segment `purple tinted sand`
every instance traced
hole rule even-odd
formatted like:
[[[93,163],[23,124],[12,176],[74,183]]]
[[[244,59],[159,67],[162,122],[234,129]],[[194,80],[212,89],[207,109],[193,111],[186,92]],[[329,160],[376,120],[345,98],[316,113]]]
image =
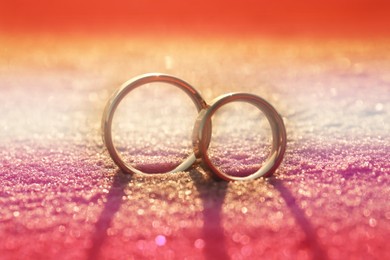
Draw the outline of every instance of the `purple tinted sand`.
[[[229,257],[233,259],[389,259],[390,253],[387,249],[390,236],[390,161],[389,125],[390,119],[390,58],[386,42],[335,43],[277,42],[252,39],[240,45],[230,41],[182,42],[163,41],[157,46],[148,41],[136,39],[124,46],[118,42],[56,43],[47,50],[44,45],[31,43],[29,52],[14,51],[24,46],[9,43],[0,68],[0,186],[0,259],[133,259],[145,258],[168,259],[225,259]],[[104,105],[110,93],[127,78],[147,71],[162,71],[177,75],[197,86],[208,101],[222,93],[230,91],[243,91],[258,94],[273,104],[284,117],[288,138],[288,147],[283,163],[272,178],[244,182],[218,182],[210,179],[200,167],[175,174],[144,176],[122,174],[105,151],[100,134],[100,121]],[[148,165],[148,160],[144,167],[170,166],[182,152],[181,148],[166,151],[157,164]],[[240,147],[241,142],[228,144],[230,148]],[[145,46],[155,54],[144,51]]]

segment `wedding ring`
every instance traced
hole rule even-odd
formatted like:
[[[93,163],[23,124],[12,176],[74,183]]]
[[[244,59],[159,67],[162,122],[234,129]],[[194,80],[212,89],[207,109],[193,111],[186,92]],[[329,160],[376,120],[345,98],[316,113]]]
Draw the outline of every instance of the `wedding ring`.
[[[158,82],[167,83],[177,87],[185,92],[191,99],[195,105],[198,111],[208,108],[206,103],[196,89],[186,82],[176,77],[164,74],[154,73],[145,74],[129,80],[122,85],[112,96],[109,100],[104,110],[102,121],[103,142],[106,146],[109,153],[114,162],[126,173],[130,173],[145,174],[143,172],[124,161],[115,147],[113,142],[112,133],[112,123],[114,114],[118,106],[125,96],[135,89],[141,86],[149,83]],[[192,152],[180,165],[167,173],[183,171],[189,168],[194,162],[196,158]],[[206,127],[202,130],[211,132],[211,127]]]
[[[244,93],[229,93],[221,96],[215,99],[210,106],[201,110],[196,120],[193,132],[193,140],[194,152],[198,163],[202,164],[210,173],[217,177],[228,181],[233,180],[249,180],[264,176],[270,176],[278,167],[282,161],[286,148],[286,130],[282,119],[273,106],[263,99],[256,95]],[[208,153],[208,149],[211,138],[211,132],[208,126],[212,124],[212,117],[219,108],[231,102],[246,102],[252,104],[264,113],[271,127],[272,133],[272,144],[270,153],[268,157],[261,167],[254,173],[244,177],[232,176],[225,173],[213,164]]]

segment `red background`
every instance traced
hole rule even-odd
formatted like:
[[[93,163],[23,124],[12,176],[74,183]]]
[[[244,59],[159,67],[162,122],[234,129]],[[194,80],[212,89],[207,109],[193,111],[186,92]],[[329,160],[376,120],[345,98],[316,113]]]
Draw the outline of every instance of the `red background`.
[[[80,1],[76,0],[60,1],[38,0],[34,1],[22,0],[3,0],[0,9],[0,28],[7,32],[40,31],[59,32],[63,31],[100,32],[130,32],[148,31],[196,33],[212,32],[231,33],[240,33],[245,32],[278,35],[327,35],[344,36],[377,35],[381,36],[389,34],[390,22],[390,2],[385,0],[327,0],[313,1],[309,0],[299,1],[290,0],[268,1],[245,0],[241,1],[229,0],[208,1],[204,0],[189,0],[185,1],[173,0],[162,1],[146,0],[141,1],[127,0],[116,0],[110,1],[94,0]]]

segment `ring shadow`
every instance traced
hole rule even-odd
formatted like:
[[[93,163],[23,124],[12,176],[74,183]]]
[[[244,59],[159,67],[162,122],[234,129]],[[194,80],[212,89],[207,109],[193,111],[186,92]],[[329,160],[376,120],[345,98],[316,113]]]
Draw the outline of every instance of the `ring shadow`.
[[[103,209],[95,225],[95,231],[92,237],[92,245],[88,253],[87,259],[93,260],[98,259],[101,251],[102,246],[107,238],[107,231],[111,224],[114,216],[116,212],[118,212],[122,203],[122,197],[125,196],[125,189],[128,184],[132,179],[132,175],[122,173],[119,169],[115,174],[113,180],[112,185],[108,193],[106,198],[107,200]]]
[[[202,238],[205,244],[203,251],[205,259],[229,259],[226,249],[223,228],[221,224],[221,212],[228,184],[226,181],[212,181],[204,179],[199,171],[192,169],[189,173],[200,195],[203,205],[203,219],[204,223],[202,233]],[[108,236],[107,231],[111,224],[115,213],[119,210],[122,203],[122,198],[125,194],[125,189],[130,181],[132,180],[132,176],[118,171],[114,176],[112,185],[107,195],[105,205],[95,225],[95,231],[92,237],[92,245],[88,252],[87,259],[93,260],[99,258],[102,247]]]
[[[316,259],[323,260],[328,259],[327,252],[323,249],[318,240],[318,237],[312,224],[305,215],[304,211],[298,206],[295,198],[291,192],[283,185],[282,181],[278,180],[273,177],[269,178],[269,183],[277,190],[278,190],[281,196],[284,200],[289,208],[297,223],[301,228],[305,235],[305,242],[312,254],[312,259]]]
[[[205,259],[229,259],[226,249],[225,237],[222,225],[221,213],[228,186],[228,182],[222,181],[216,181],[204,178],[202,173],[193,168],[189,173],[201,198],[203,205],[203,223],[202,238],[205,244],[203,250]],[[108,236],[107,231],[110,226],[116,212],[119,210],[122,203],[122,198],[125,194],[125,188],[132,179],[132,176],[118,171],[114,176],[112,184],[107,196],[105,205],[95,225],[95,231],[92,237],[92,245],[88,253],[87,259],[98,259],[103,245]],[[305,235],[307,245],[311,251],[313,259],[328,259],[326,252],[320,245],[315,231],[312,225],[305,215],[304,211],[298,206],[296,200],[290,191],[285,187],[281,181],[271,177],[269,182],[280,194],[285,201],[296,221],[303,231]]]
[[[217,181],[204,178],[202,173],[195,169],[192,169],[189,173],[201,198],[203,205],[203,223],[202,238],[204,242],[204,247],[203,251],[205,259],[230,259],[227,253],[224,231],[222,224],[221,212],[228,186],[228,182],[224,181]]]

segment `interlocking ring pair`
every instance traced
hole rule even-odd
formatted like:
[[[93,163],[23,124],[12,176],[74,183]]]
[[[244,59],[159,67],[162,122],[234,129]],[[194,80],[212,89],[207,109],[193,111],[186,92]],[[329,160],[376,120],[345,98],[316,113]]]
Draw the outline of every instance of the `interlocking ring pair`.
[[[182,163],[168,173],[178,172],[186,170],[196,163],[198,164],[203,162],[202,166],[207,169],[209,173],[217,177],[228,181],[233,180],[248,180],[257,178],[263,176],[270,176],[279,166],[283,158],[286,148],[286,131],[283,121],[281,117],[271,104],[258,96],[246,93],[231,93],[223,95],[213,100],[210,106],[207,104],[196,89],[186,82],[176,77],[164,74],[150,73],[141,75],[126,82],[117,90],[109,100],[104,110],[102,122],[103,140],[112,159],[124,172],[129,173],[145,174],[131,165],[130,165],[123,160],[114,145],[112,135],[112,123],[114,114],[119,104],[128,93],[140,86],[150,83],[158,82],[167,83],[177,87],[185,92],[192,100],[198,110],[198,114],[193,131],[193,153],[186,158]],[[211,119],[214,113],[220,108],[226,104],[237,101],[250,103],[255,106],[264,113],[271,127],[272,133],[272,141],[271,152],[263,165],[254,173],[244,177],[231,176],[218,169],[211,161],[207,151],[211,140]]]

